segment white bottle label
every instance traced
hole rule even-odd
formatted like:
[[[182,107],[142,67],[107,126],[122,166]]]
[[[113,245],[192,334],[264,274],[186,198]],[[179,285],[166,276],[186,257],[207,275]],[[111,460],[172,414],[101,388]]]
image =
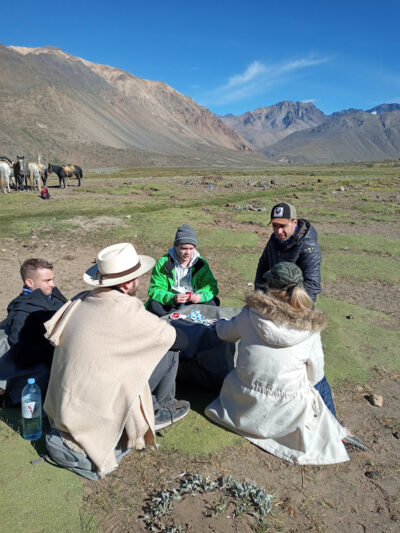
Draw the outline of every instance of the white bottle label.
[[[33,417],[35,410],[36,402],[27,402],[22,404],[22,414],[23,418],[27,418],[28,419]]]

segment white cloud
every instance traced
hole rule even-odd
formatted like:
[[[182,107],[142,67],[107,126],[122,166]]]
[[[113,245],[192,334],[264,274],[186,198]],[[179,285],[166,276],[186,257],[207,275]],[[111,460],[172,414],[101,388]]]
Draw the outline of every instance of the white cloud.
[[[298,71],[313,67],[329,61],[329,58],[304,58],[290,61],[283,63],[269,65],[257,60],[253,61],[245,70],[243,73],[236,74],[230,77],[226,83],[207,94],[203,98],[208,101],[208,105],[220,105],[239,101],[264,92],[270,88],[286,83],[290,80],[291,75]]]
[[[240,86],[250,82],[255,78],[259,77],[261,75],[266,72],[267,67],[262,63],[258,61],[254,61],[245,71],[243,74],[238,74],[231,77],[228,82],[223,88],[229,89],[230,88]]]

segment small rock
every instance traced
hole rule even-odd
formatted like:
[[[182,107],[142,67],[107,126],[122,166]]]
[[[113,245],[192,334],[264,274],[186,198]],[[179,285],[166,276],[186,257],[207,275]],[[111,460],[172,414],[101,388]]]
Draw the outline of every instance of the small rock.
[[[359,385],[356,385],[355,387],[355,391],[360,393],[364,391],[363,387]]]
[[[126,215],[126,217],[124,217],[130,219],[131,217],[131,215]]]
[[[354,319],[353,315],[349,314],[350,315],[346,315],[346,319]]]
[[[345,190],[346,189],[342,186],[340,186],[339,189],[340,192],[344,192]]]
[[[7,250],[4,248],[1,249],[2,252],[6,252]]]
[[[382,407],[383,405],[383,396],[374,394],[371,394],[368,398],[368,399],[372,405],[379,407]]]
[[[252,282],[248,282],[247,285],[248,286],[253,286],[253,283]]]

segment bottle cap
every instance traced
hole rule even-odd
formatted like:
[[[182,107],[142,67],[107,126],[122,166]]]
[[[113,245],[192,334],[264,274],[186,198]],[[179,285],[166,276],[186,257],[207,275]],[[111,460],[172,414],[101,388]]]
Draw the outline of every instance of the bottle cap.
[[[35,378],[28,378],[28,384],[33,385],[31,384],[35,384]]]

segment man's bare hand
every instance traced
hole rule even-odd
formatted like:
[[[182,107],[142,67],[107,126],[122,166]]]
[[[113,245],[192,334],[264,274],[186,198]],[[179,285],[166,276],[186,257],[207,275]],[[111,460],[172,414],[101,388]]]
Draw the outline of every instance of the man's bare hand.
[[[201,295],[197,293],[193,293],[190,298],[190,302],[192,302],[194,304],[200,303],[201,299]]]
[[[187,302],[188,301],[188,297],[187,295],[183,293],[179,293],[174,296],[174,299],[177,304],[183,304]]]

